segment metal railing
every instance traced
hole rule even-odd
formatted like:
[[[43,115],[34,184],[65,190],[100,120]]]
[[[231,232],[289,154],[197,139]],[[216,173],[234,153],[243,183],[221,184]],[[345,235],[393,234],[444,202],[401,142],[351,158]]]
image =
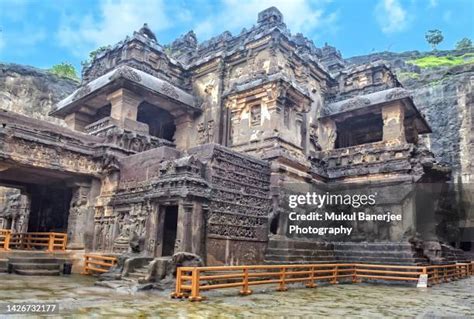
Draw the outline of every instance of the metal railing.
[[[108,272],[111,268],[117,264],[117,258],[113,256],[100,255],[96,254],[85,254],[84,257],[85,261],[84,262],[84,268],[82,274],[85,275],[90,275],[98,273],[103,273]]]
[[[170,296],[174,298],[188,297],[192,301],[199,301],[203,299],[200,292],[214,289],[233,288],[240,288],[240,295],[247,295],[252,293],[250,286],[270,284],[277,284],[277,291],[286,291],[288,283],[305,283],[309,289],[317,286],[316,281],[328,281],[332,284],[337,284],[340,279],[357,283],[366,280],[389,281],[405,281],[418,282],[423,275],[429,284],[437,284],[442,281],[457,280],[474,274],[474,263],[469,263],[433,266],[410,266],[363,264],[347,264],[308,264],[274,265],[234,266],[199,267],[178,267],[177,272],[175,292]]]
[[[67,241],[67,234],[63,233],[49,232],[30,232],[26,233],[11,233],[9,245],[9,249],[30,250],[45,250],[49,252],[58,251],[63,251],[66,249]]]
[[[10,250],[9,247],[10,247],[11,231],[12,230],[0,229],[0,249],[6,250]]]

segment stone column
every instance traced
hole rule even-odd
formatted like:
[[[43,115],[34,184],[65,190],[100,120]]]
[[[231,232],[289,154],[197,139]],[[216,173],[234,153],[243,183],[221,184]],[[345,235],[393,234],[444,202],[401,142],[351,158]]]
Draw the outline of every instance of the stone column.
[[[204,217],[207,207],[203,207],[202,203],[195,203],[191,218],[192,219],[191,228],[192,235],[191,238],[191,252],[202,257],[204,260],[204,256],[205,226],[205,222]]]
[[[176,237],[175,252],[191,252],[191,242],[192,238],[191,234],[192,230],[191,228],[192,220],[192,214],[194,206],[193,203],[181,202],[179,204],[178,211],[177,232]]]
[[[332,150],[335,148],[335,144],[337,137],[337,127],[335,122],[331,119],[326,119],[322,121],[318,127],[319,131],[318,130],[318,135],[320,138],[320,145],[323,151]]]
[[[92,209],[89,205],[89,201],[90,185],[86,184],[81,184],[74,187],[69,213],[67,235],[68,233],[68,249],[84,249],[84,236],[86,229],[87,219]]]
[[[405,131],[404,124],[404,117],[405,117],[403,104],[401,102],[385,106],[382,108],[383,126],[383,141],[393,145],[406,143]]]
[[[141,97],[129,90],[122,88],[118,90],[108,95],[107,94],[107,99],[111,104],[111,118],[115,119],[123,126],[125,126],[126,119],[127,120],[137,121],[138,106],[143,100]]]
[[[71,114],[69,114],[65,117],[65,121],[67,125],[70,129],[82,132],[84,132],[87,125],[91,124],[92,120],[92,119],[89,115],[77,112]]]
[[[178,150],[188,150],[191,146],[191,137],[196,133],[192,131],[193,124],[193,120],[190,114],[185,114],[175,118],[176,131],[174,135],[174,142]]]

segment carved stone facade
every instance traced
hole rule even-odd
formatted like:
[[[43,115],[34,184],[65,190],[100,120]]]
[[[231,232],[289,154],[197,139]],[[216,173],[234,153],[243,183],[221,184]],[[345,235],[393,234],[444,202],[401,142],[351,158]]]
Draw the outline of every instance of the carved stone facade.
[[[377,181],[383,184],[402,180],[409,185],[425,180],[445,181],[450,171],[434,162],[432,154],[417,140],[418,134],[430,133],[429,125],[418,111],[411,98],[387,67],[377,64],[348,68],[338,52],[331,47],[316,48],[312,42],[300,34],[291,35],[278,9],[270,8],[259,14],[256,25],[236,36],[226,33],[198,45],[194,32],[190,32],[166,47],[160,45],[148,26],[98,55],[84,70],[81,86],[57,105],[51,114],[67,121],[68,129],[4,112],[0,113],[0,182],[4,185],[21,189],[23,194],[30,195],[30,224],[21,231],[36,229],[68,232],[70,248],[110,253],[138,252],[148,257],[168,256],[183,251],[200,255],[207,264],[264,263],[266,250],[275,234],[284,243],[286,230],[282,205],[284,184],[293,183],[304,185],[347,183],[353,181]],[[399,229],[388,232],[376,230],[380,240],[407,240]],[[367,230],[367,236],[356,240],[374,240],[373,232]],[[407,208],[407,221],[417,214]],[[67,222],[53,224],[54,217]],[[49,201],[46,209],[40,204]]]

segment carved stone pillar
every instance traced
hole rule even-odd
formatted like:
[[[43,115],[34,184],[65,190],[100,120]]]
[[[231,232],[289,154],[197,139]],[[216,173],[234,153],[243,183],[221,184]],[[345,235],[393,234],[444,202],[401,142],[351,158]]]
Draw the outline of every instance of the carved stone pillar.
[[[192,242],[192,219],[194,204],[186,202],[179,202],[178,212],[177,231],[176,237],[175,252],[191,252]]]
[[[73,195],[71,201],[69,213],[68,224],[68,249],[84,249],[84,235],[86,230],[87,220],[90,215],[91,215],[92,207],[90,207],[89,202],[90,185],[85,184],[81,184],[76,186],[73,191]]]
[[[205,220],[204,216],[209,208],[201,203],[195,203],[191,218],[192,218],[191,229],[191,252],[200,256],[204,259],[205,258],[204,253],[205,231]]]
[[[335,148],[335,144],[337,137],[337,127],[335,122],[331,119],[326,119],[320,123],[319,127],[320,144],[323,151],[332,150]]]
[[[126,120],[137,121],[138,105],[144,100],[139,96],[131,91],[122,88],[112,93],[107,96],[107,100],[111,103],[111,117],[119,122],[124,127]]]
[[[191,115],[185,114],[180,116],[175,119],[176,130],[174,136],[174,141],[178,150],[186,150],[191,147],[191,137],[196,133],[192,131],[193,125],[193,120]]]
[[[65,121],[67,125],[70,129],[78,131],[83,132],[85,131],[85,127],[91,123],[92,119],[89,115],[77,112],[75,113],[69,114],[65,117]]]
[[[392,144],[402,144],[406,143],[405,131],[404,124],[404,118],[405,116],[404,111],[404,107],[402,103],[397,103],[395,104],[389,105],[382,108],[383,126],[383,141]]]

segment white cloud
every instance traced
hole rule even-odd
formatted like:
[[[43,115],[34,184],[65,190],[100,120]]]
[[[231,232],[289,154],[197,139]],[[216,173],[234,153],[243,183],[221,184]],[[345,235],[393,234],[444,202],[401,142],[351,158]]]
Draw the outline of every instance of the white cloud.
[[[398,0],[380,0],[376,7],[375,12],[377,21],[381,28],[383,33],[394,33],[402,31],[406,29],[408,22],[408,17],[407,12],[401,5]]]
[[[277,7],[283,14],[285,22],[293,33],[299,32],[308,33],[317,29],[323,29],[327,31],[335,30],[338,16],[336,12],[327,13],[324,7],[330,1],[324,0],[295,0],[291,1],[285,0],[224,0],[222,4],[223,8],[216,14],[210,16],[196,24],[194,29],[200,41],[206,40],[210,37],[226,30],[233,32],[238,32],[245,27],[247,29],[256,23],[258,13],[267,8],[273,6]]]
[[[171,25],[171,21],[165,11],[165,4],[163,0],[142,0],[138,1],[120,0],[106,0],[99,3],[99,10],[98,14],[90,14],[79,17],[62,15],[61,22],[57,34],[57,38],[61,46],[68,48],[76,55],[85,58],[90,51],[102,45],[114,44],[123,39],[132,32],[140,28],[146,21],[154,31],[159,31],[167,28]]]

